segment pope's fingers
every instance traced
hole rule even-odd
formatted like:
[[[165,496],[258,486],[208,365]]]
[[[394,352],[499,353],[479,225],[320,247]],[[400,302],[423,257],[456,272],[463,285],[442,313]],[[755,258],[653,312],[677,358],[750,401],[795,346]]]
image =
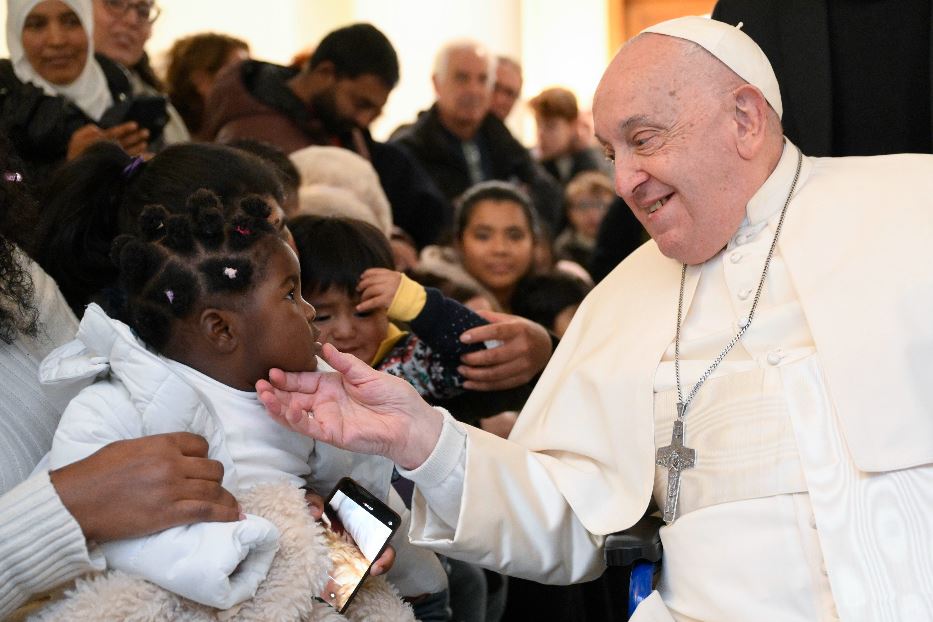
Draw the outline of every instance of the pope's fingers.
[[[276,368],[272,368],[269,372],[269,381],[273,388],[278,390],[311,394],[318,390],[323,372],[286,372]]]
[[[279,416],[283,414],[286,406],[277,397],[274,389],[270,389],[266,390],[257,390],[257,397],[264,406],[269,414],[275,416]]]
[[[320,440],[322,430],[314,416],[314,411],[312,410],[290,406],[283,410],[279,416],[274,416],[279,422],[295,431],[307,436]]]
[[[322,356],[327,363],[336,371],[343,375],[347,380],[354,384],[361,382],[376,373],[371,367],[358,358],[350,354],[344,353],[337,350],[332,344],[328,343],[322,347]]]

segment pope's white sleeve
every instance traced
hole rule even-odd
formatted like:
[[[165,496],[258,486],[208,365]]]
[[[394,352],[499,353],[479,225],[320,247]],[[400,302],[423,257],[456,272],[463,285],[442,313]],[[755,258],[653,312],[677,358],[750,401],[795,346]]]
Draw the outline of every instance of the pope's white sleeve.
[[[426,593],[436,593],[448,588],[447,576],[436,554],[427,548],[413,545],[408,538],[411,515],[401,498],[394,489],[390,489],[387,503],[401,516],[401,524],[390,542],[396,552],[396,561],[385,577],[405,596],[415,596]]]
[[[173,528],[145,537],[106,543],[102,547],[108,566],[145,579],[170,591],[200,603],[220,609],[227,609],[253,596],[261,581],[265,578],[278,547],[278,531],[272,523],[258,516],[248,515],[243,520],[227,523],[201,523]]]
[[[409,534],[413,543],[479,566],[545,583],[570,583],[596,578],[604,569],[602,551],[603,537],[589,533],[579,521],[535,453],[519,445],[457,422],[446,415],[440,440],[428,460],[417,469],[401,473],[416,483],[412,505],[412,525]]]
[[[445,409],[437,408],[444,416],[444,422],[439,440],[428,459],[414,470],[409,471],[398,467],[399,473],[416,484],[416,497],[427,502],[416,507],[413,498],[412,511],[412,529],[418,528],[429,539],[452,539],[458,521],[464,482],[464,467],[466,460],[466,445],[467,435],[463,424],[458,423]],[[412,533],[413,541],[416,536]]]

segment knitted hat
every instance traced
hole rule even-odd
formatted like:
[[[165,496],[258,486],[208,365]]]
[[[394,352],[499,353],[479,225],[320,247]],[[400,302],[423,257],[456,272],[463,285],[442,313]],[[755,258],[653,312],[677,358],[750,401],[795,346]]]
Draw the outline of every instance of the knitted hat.
[[[750,37],[740,30],[742,23],[734,26],[696,15],[672,19],[649,27],[641,32],[659,34],[684,39],[698,44],[723,63],[745,81],[759,89],[772,108],[781,116],[783,111],[779,85],[769,60],[763,51]]]

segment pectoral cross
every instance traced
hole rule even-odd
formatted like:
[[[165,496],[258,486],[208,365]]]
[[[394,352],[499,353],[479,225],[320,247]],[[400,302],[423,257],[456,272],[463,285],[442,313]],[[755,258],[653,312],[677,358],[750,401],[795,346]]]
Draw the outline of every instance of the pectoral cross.
[[[663,519],[667,524],[671,524],[676,516],[680,487],[680,475],[683,470],[694,467],[696,463],[696,450],[684,446],[684,424],[683,420],[685,408],[682,403],[677,403],[677,418],[674,422],[672,433],[672,440],[670,445],[658,449],[656,453],[656,465],[668,468],[668,488],[664,506]]]

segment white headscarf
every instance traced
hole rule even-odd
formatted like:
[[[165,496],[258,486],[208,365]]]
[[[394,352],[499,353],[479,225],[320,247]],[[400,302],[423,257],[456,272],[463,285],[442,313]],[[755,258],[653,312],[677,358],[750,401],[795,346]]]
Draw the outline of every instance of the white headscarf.
[[[76,80],[67,85],[54,85],[40,76],[25,55],[22,43],[23,26],[28,15],[42,0],[7,0],[7,39],[13,70],[18,79],[25,83],[31,83],[43,89],[46,94],[54,96],[59,95],[66,97],[96,122],[113,103],[109,88],[102,69],[94,57],[93,40],[93,11],[92,0],[60,0],[71,8],[80,20],[88,40],[87,60],[81,73]]]

